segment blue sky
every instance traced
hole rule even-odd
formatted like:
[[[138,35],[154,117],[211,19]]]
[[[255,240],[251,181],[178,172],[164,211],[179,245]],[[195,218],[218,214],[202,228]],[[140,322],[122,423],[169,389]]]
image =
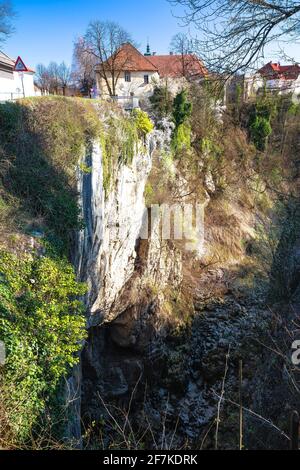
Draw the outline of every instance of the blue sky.
[[[76,37],[84,34],[88,24],[92,19],[111,20],[118,22],[131,33],[136,42],[141,46],[141,50],[145,49],[148,36],[151,44],[151,49],[160,53],[168,53],[171,36],[182,29],[178,25],[178,20],[173,17],[169,3],[165,0],[79,0],[11,0],[17,15],[14,21],[15,25],[15,33],[8,39],[3,48],[10,56],[15,57],[19,55],[31,66],[35,66],[40,62],[47,63],[52,60],[59,62],[64,60],[70,64],[72,57],[73,42]]]
[[[27,65],[34,67],[40,62],[47,64],[52,60],[59,62],[64,60],[70,65],[72,58],[73,40],[78,36],[83,35],[89,22],[93,19],[113,20],[119,23],[130,32],[143,52],[146,46],[148,36],[152,51],[159,53],[168,53],[170,41],[173,35],[180,31],[187,31],[180,27],[179,21],[172,13],[172,9],[167,0],[45,0],[11,0],[18,17],[14,18],[15,32],[2,48],[12,57],[21,56]],[[300,46],[294,45],[285,46],[286,52],[300,62]],[[267,50],[266,59],[278,60],[278,46],[275,44]]]

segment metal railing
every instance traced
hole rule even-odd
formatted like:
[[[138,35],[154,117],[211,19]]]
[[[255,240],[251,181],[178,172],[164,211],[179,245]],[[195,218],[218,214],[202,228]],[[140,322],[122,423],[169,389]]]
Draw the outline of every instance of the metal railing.
[[[141,107],[139,105],[139,98],[135,96],[114,96],[110,98],[119,105],[126,110],[130,110]]]

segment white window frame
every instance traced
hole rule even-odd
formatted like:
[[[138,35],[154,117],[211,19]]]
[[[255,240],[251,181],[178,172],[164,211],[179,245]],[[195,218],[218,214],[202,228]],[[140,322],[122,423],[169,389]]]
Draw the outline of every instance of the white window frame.
[[[125,82],[126,82],[130,83],[131,81],[131,72],[129,71],[125,71],[124,76]]]

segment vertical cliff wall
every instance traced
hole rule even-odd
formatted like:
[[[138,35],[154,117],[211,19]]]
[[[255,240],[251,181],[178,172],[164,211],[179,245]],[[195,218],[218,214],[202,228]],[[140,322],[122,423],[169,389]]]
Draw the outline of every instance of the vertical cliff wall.
[[[150,137],[145,143],[141,142],[137,148],[131,164],[118,163],[110,191],[106,195],[103,183],[103,154],[100,143],[93,142],[81,162],[78,174],[78,190],[80,198],[80,205],[85,228],[78,235],[74,260],[80,280],[88,284],[88,292],[85,299],[89,334],[82,356],[82,375],[77,371],[70,386],[75,390],[80,388],[82,384],[83,408],[82,413],[100,408],[98,394],[109,396],[123,396],[130,391],[143,371],[144,364],[141,359],[156,341],[158,332],[161,327],[161,319],[157,313],[164,296],[155,291],[153,285],[159,285],[161,291],[170,284],[175,288],[182,282],[182,273],[181,253],[167,241],[160,240],[158,233],[159,220],[153,224],[153,232],[149,239],[140,239],[140,232],[148,211],[145,205],[144,196],[145,187],[152,163],[152,156],[155,149],[154,139]],[[76,433],[78,437],[78,421]],[[76,422],[72,428],[76,430]],[[76,413],[79,417],[79,407]]]

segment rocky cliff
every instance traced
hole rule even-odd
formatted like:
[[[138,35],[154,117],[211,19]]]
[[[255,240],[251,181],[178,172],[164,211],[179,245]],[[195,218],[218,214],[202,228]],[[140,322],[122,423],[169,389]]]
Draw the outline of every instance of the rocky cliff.
[[[156,148],[155,137],[150,137],[145,143],[141,143],[130,165],[120,164],[117,169],[111,191],[106,195],[103,185],[102,149],[99,143],[94,142],[88,150],[82,162],[89,171],[78,173],[78,189],[80,196],[80,205],[85,227],[78,235],[75,262],[80,280],[88,284],[88,292],[85,299],[89,337],[82,355],[83,407],[88,410],[96,410],[101,414],[101,402],[98,394],[103,394],[107,397],[122,397],[130,393],[143,373],[144,367],[142,356],[147,355],[157,340],[157,333],[164,325],[164,319],[158,314],[164,299],[163,290],[171,285],[174,290],[182,283],[182,254],[169,240],[162,241],[158,235],[159,219],[150,223],[144,197],[145,187],[152,165],[152,158]],[[155,286],[159,286],[160,293],[155,291]]]
[[[291,342],[298,335],[297,316],[299,305],[299,210],[294,196],[289,204],[281,199],[288,184],[293,188],[293,162],[279,161],[280,151],[267,156],[257,153],[243,130],[224,114],[217,118],[214,108],[195,93],[188,140],[178,132],[174,143],[174,125],[166,120],[159,122],[156,131],[145,113],[127,114],[110,104],[49,97],[0,106],[0,232],[0,333],[7,346],[8,361],[0,377],[0,445],[25,448],[33,435],[51,447],[54,435],[60,445],[65,445],[65,437],[72,445],[87,448],[147,449],[202,448],[251,448],[288,448],[288,423],[290,410],[298,408],[297,369],[291,363]],[[204,207],[202,229],[189,232],[189,243],[174,236],[161,237],[160,212],[150,210],[153,206]],[[283,185],[277,173],[286,175]]]
[[[106,195],[103,188],[101,148],[95,143],[83,163],[91,170],[79,178],[82,209],[86,228],[79,236],[76,262],[80,279],[86,281],[89,287],[86,299],[88,322],[88,339],[82,353],[81,412],[85,445],[94,446],[135,448],[144,446],[156,448],[210,447],[237,448],[239,439],[239,401],[242,397],[244,409],[244,425],[243,446],[260,447],[258,436],[268,434],[270,447],[274,443],[283,448],[288,445],[288,435],[273,423],[277,421],[266,402],[257,403],[258,389],[260,398],[270,393],[271,384],[263,385],[267,368],[262,365],[263,361],[275,361],[266,352],[275,327],[272,313],[265,302],[268,285],[260,267],[252,265],[251,256],[247,259],[241,245],[241,240],[252,246],[256,221],[253,213],[233,198],[219,208],[212,207],[208,190],[213,193],[212,183],[206,191],[207,182],[203,182],[204,194],[197,195],[209,208],[206,227],[206,251],[187,252],[182,245],[170,240],[162,240],[158,234],[158,225],[154,223],[149,238],[140,237],[148,210],[145,200],[145,189],[150,180],[160,186],[158,181],[165,170],[153,134],[137,151],[130,165],[119,164],[111,191]],[[171,203],[178,200],[192,201],[184,195],[192,193],[179,164],[175,164],[171,170],[172,182],[165,197]],[[230,245],[230,255],[217,263],[209,261],[209,253],[214,252],[215,246]],[[219,418],[221,424],[216,437],[215,424]],[[122,432],[115,430],[113,422],[118,423]]]
[[[190,269],[197,258],[195,252],[189,255],[170,240],[162,240],[158,234],[158,221],[153,223],[148,237],[141,236],[148,213],[144,196],[146,184],[153,169],[153,161],[161,165],[159,154],[153,136],[139,147],[130,165],[119,164],[111,190],[106,195],[103,185],[102,147],[95,142],[88,150],[83,162],[88,171],[79,173],[78,181],[81,207],[86,228],[79,234],[75,261],[80,279],[88,283],[88,293],[85,299],[87,310],[88,338],[81,357],[81,374],[79,382],[81,389],[80,417],[87,429],[104,421],[105,446],[118,437],[110,435],[111,407],[118,407],[117,415],[134,403],[134,411],[129,410],[135,427],[139,421],[160,439],[162,426],[166,426],[165,443],[159,442],[156,446],[180,446],[187,440],[194,442],[200,439],[201,433],[214,420],[228,351],[232,356],[229,369],[231,396],[237,394],[238,358],[243,356],[244,343],[260,336],[269,320],[267,312],[263,314],[258,299],[249,301],[228,289],[227,269],[211,268],[195,278]],[[181,322],[177,334],[174,307],[178,315],[184,317],[192,307],[178,303],[175,292],[182,289],[194,304],[185,322]],[[177,175],[172,184],[174,193],[190,193],[181,175]],[[190,276],[192,286],[188,286],[185,278]],[[173,310],[165,309],[173,301]],[[246,234],[250,231],[248,226],[242,230]],[[153,441],[148,446],[155,446]]]

